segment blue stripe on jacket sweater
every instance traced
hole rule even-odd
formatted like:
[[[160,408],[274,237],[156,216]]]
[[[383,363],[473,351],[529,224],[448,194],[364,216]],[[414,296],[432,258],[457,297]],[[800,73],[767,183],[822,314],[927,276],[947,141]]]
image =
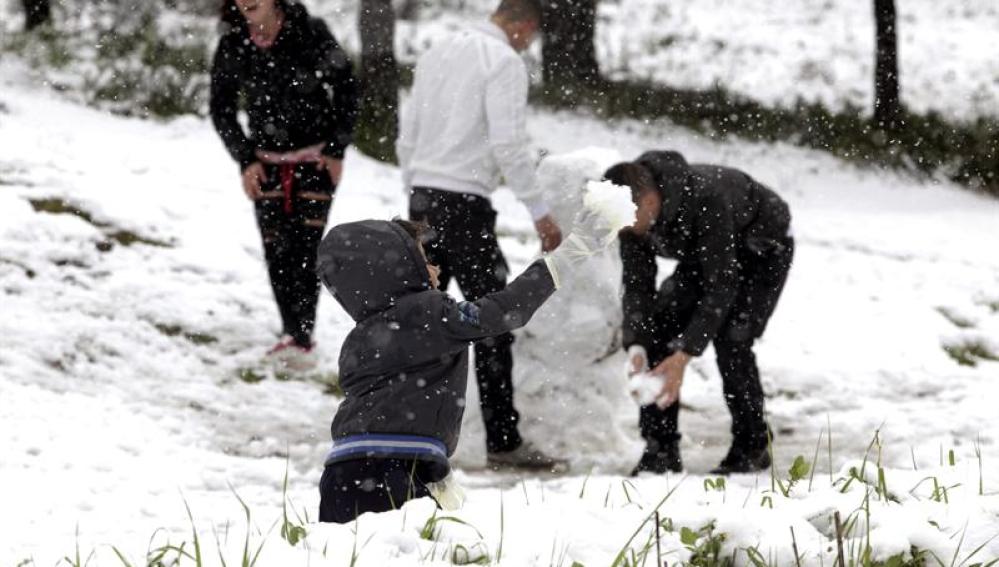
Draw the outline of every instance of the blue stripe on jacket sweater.
[[[357,434],[335,440],[332,447],[325,460],[326,465],[340,461],[369,457],[380,458],[410,458],[448,463],[446,444],[434,438],[420,436],[406,435],[376,434]]]

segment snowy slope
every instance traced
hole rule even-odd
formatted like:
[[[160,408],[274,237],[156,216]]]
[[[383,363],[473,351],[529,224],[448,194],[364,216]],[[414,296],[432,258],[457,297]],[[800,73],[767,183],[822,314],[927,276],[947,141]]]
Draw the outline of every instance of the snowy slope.
[[[96,549],[100,565],[118,564],[108,543],[139,559],[150,543],[192,541],[183,499],[190,504],[203,546],[214,548],[216,533],[230,563],[237,562],[243,540],[244,514],[229,485],[246,501],[267,541],[260,565],[306,564],[306,549],[291,548],[278,537],[284,470],[289,464],[289,497],[314,518],[320,463],[328,442],[328,424],[338,400],[315,381],[240,381],[237,369],[253,362],[279,331],[249,204],[242,196],[233,167],[207,122],[188,118],[164,124],[111,117],[67,103],[40,86],[27,84],[24,69],[6,61],[0,71],[0,563],[50,565],[79,546],[83,556]],[[850,167],[824,155],[784,146],[711,142],[664,124],[605,124],[571,115],[534,113],[530,124],[537,148],[559,153],[585,146],[613,148],[627,158],[648,147],[677,147],[693,158],[744,167],[790,200],[800,249],[785,296],[758,351],[776,435],[777,473],[782,477],[796,454],[810,459],[822,440],[813,488],[802,482],[786,497],[772,493],[770,475],[731,479],[725,490],[711,490],[701,477],[727,449],[727,422],[712,354],[695,362],[685,388],[683,457],[691,474],[661,509],[675,524],[696,530],[710,522],[728,535],[728,549],[753,547],[790,563],[791,525],[803,554],[830,562],[831,511],[856,512],[877,475],[870,462],[863,472],[870,484],[828,485],[864,454],[878,426],[888,489],[898,503],[871,503],[872,544],[882,557],[916,546],[962,557],[999,531],[999,433],[994,422],[999,363],[979,359],[974,367],[958,365],[943,348],[981,340],[996,352],[999,203],[958,189]],[[533,479],[473,472],[483,461],[482,433],[473,386],[458,461],[471,500],[459,516],[478,530],[447,522],[437,543],[417,537],[431,513],[428,502],[414,502],[398,512],[361,518],[356,537],[351,527],[309,526],[313,564],[346,565],[356,542],[361,565],[409,565],[452,560],[448,537],[471,547],[480,540],[503,565],[608,565],[634,532],[640,549],[652,533],[640,523],[681,477],[622,480],[638,453],[635,409],[624,394],[620,352],[592,365],[605,351],[578,344],[552,373],[553,344],[571,344],[573,325],[564,324],[558,337],[538,332],[559,326],[548,319],[522,333],[517,344],[518,402],[528,437],[573,459],[573,475],[564,479]],[[330,222],[402,214],[405,204],[397,171],[352,153]],[[526,211],[505,191],[497,197],[503,245],[515,270],[527,265],[537,249]],[[318,338],[324,368],[334,371],[338,345],[351,323],[333,302],[322,299]],[[672,561],[690,554],[676,532],[660,542]],[[56,198],[89,214],[48,214]],[[130,231],[150,242],[125,245],[118,231]],[[999,543],[992,541],[975,558],[999,557]],[[945,504],[931,482],[951,487]],[[832,430],[831,462],[826,455],[826,423]],[[957,466],[938,467],[951,449]],[[980,462],[987,496],[978,497]],[[614,310],[612,296],[594,308]]]

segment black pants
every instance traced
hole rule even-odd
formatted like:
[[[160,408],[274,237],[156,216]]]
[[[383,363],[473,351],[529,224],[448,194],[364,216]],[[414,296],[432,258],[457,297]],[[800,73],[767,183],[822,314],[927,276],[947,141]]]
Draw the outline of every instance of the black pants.
[[[733,445],[754,449],[767,446],[768,434],[760,375],[752,348],[753,342],[762,335],[780,297],[792,262],[794,246],[793,238],[788,237],[761,257],[748,253],[740,261],[740,283],[737,297],[722,328],[713,340],[719,370],[723,380],[723,392],[732,420]],[[654,339],[649,352],[650,365],[654,366],[674,352],[667,345],[685,329],[702,293],[701,280],[697,267],[681,263],[661,287],[657,296]],[[640,426],[643,437],[651,448],[679,440],[678,427],[679,403],[675,403],[663,411],[653,404],[640,409]]]
[[[257,222],[261,235],[273,293],[282,319],[283,333],[292,336],[299,346],[310,347],[320,288],[315,266],[317,249],[322,237],[335,188],[326,171],[317,171],[314,164],[266,166],[268,180],[264,188],[264,197],[255,202]]]
[[[418,187],[413,189],[410,205],[410,219],[425,222],[435,231],[433,238],[424,245],[429,261],[441,268],[440,287],[444,291],[453,276],[467,300],[474,301],[488,294],[502,290],[506,285],[508,269],[497,240],[495,229],[496,213],[487,198],[466,194]],[[480,396],[480,405],[485,424],[488,452],[501,452],[516,449],[522,442],[517,426],[520,417],[514,407],[512,377],[512,346],[514,339],[510,333],[475,343],[475,367]]]
[[[365,512],[383,512],[400,508],[406,501],[430,495],[423,478],[422,463],[410,460],[390,459],[358,459],[331,464],[325,467],[320,483],[320,503],[319,522],[348,523]]]

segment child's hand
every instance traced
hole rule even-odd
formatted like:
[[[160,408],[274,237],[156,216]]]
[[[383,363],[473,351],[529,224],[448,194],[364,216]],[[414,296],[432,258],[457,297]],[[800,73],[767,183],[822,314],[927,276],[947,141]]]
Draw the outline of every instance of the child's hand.
[[[454,511],[459,509],[463,506],[465,498],[465,492],[461,486],[454,477],[453,473],[449,472],[447,476],[440,481],[426,484],[433,499],[446,511]]]
[[[614,232],[607,221],[598,214],[592,211],[583,210],[577,215],[572,231],[561,245],[553,252],[546,255],[545,259],[557,288],[561,288],[564,280],[571,278],[578,269],[581,264],[594,255],[605,249],[613,240]]]

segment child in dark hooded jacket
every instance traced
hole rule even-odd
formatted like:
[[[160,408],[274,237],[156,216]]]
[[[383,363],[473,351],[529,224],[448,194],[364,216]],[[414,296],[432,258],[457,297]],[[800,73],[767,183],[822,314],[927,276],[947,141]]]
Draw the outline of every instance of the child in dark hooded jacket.
[[[346,395],[332,423],[333,447],[327,457],[321,482],[320,522],[350,522],[363,512],[392,510],[409,499],[431,495],[428,485],[442,481],[450,474],[449,458],[457,446],[464,409],[470,343],[522,328],[557,287],[551,260],[538,259],[504,289],[474,302],[458,302],[436,287],[436,267],[428,265],[420,241],[421,226],[411,222],[369,220],[339,225],[331,230],[319,247],[317,270],[325,286],[357,323],[342,345],[339,362],[341,387]]]
[[[612,244],[619,229],[630,224],[612,214],[585,212],[578,215],[572,231],[557,250],[537,260],[502,290],[474,301],[458,302],[437,288],[438,268],[428,263],[421,242],[422,225],[406,221],[368,220],[337,225],[325,236],[318,250],[317,271],[325,286],[357,324],[344,341],[339,358],[340,383],[345,395],[331,426],[333,447],[327,456],[321,482],[320,522],[350,522],[362,513],[386,511],[400,507],[407,500],[431,495],[442,506],[452,499],[449,458],[456,450],[464,411],[470,343],[521,329],[555,290],[588,258]]]

